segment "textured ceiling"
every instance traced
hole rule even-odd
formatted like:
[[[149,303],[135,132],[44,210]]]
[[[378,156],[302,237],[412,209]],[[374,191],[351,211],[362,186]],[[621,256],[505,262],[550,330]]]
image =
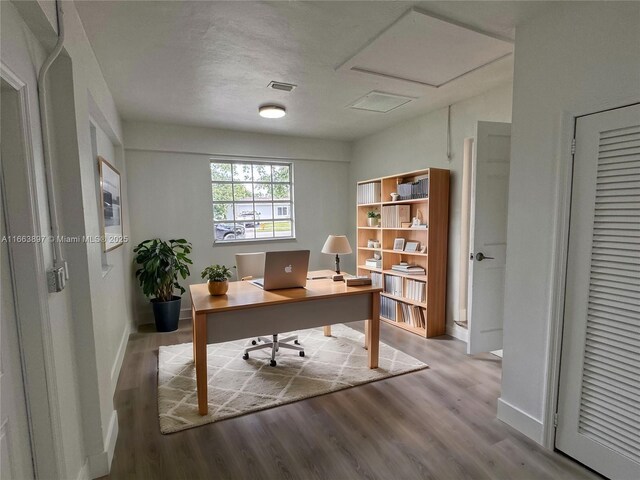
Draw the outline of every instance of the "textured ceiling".
[[[512,80],[513,56],[495,62],[438,89],[336,69],[368,44],[414,5],[423,10],[500,36],[513,38],[515,26],[548,7],[547,2],[401,2],[397,1],[353,2],[314,1],[306,2],[109,1],[75,1],[86,31],[122,117],[126,120],[137,120],[336,139],[353,139],[368,135],[398,122],[477,94]],[[372,90],[415,97],[413,101],[385,114],[345,108]],[[287,107],[288,115],[280,120],[263,119],[257,115],[258,106],[265,103],[281,103]],[[267,86],[271,79],[299,85],[292,93],[269,90]],[[408,44],[408,50],[429,47]]]

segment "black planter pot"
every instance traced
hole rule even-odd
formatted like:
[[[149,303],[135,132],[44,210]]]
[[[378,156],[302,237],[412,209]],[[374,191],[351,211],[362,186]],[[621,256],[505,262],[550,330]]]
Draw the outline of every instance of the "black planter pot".
[[[173,296],[171,301],[162,302],[157,299],[152,299],[151,301],[153,309],[157,332],[171,332],[177,330],[180,312],[181,301],[181,297],[177,296]]]

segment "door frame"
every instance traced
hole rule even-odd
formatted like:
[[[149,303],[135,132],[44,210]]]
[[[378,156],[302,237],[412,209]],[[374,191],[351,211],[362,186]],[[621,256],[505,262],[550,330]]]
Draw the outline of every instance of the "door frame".
[[[22,243],[22,247],[28,247],[28,254],[20,253],[21,265],[27,266],[18,272],[12,268],[12,279],[14,287],[19,348],[21,355],[26,404],[35,478],[66,478],[66,473],[63,440],[62,420],[60,414],[51,320],[49,309],[49,297],[43,247],[43,242]],[[21,140],[24,158],[24,172],[20,180],[28,198],[28,203],[21,216],[6,210],[7,234],[11,234],[11,220],[20,217],[28,223],[23,234],[38,238],[42,236],[38,211],[38,197],[36,187],[35,162],[33,145],[34,137],[31,126],[30,102],[37,98],[37,92],[31,92],[27,84],[4,63],[0,60],[0,77],[16,91],[21,125]],[[8,245],[10,264],[15,265],[15,254],[10,243]],[[6,195],[4,184],[4,173],[0,162],[0,179],[3,183],[2,194]],[[21,290],[29,294],[20,295]],[[30,334],[22,335],[23,330]]]
[[[566,287],[572,188],[574,164],[574,154],[572,150],[572,142],[575,137],[576,123],[578,118],[640,103],[640,97],[624,97],[614,101],[602,102],[591,102],[584,107],[573,111],[565,111],[561,114],[559,144],[557,148],[557,158],[555,194],[556,202],[553,230],[555,239],[551,256],[552,263],[551,276],[549,284],[549,316],[550,320],[547,335],[548,340],[547,345],[544,401],[542,418],[543,422],[542,441],[543,446],[551,450],[555,450],[555,442],[559,389],[562,339],[566,293]]]

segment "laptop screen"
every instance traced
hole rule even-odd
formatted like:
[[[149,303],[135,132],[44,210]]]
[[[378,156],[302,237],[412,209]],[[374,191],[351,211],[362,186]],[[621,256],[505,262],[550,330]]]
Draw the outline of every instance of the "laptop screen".
[[[295,250],[291,251],[284,251],[266,252],[264,276],[261,286],[259,280],[253,283],[263,287],[266,290],[270,290],[301,287],[305,287],[310,254],[310,250]]]

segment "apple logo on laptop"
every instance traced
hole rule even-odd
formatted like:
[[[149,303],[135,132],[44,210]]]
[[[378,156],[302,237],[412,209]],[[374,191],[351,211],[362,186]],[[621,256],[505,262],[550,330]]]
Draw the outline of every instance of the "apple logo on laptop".
[[[285,272],[288,273],[292,273],[292,266],[291,264],[287,266],[284,269]]]

